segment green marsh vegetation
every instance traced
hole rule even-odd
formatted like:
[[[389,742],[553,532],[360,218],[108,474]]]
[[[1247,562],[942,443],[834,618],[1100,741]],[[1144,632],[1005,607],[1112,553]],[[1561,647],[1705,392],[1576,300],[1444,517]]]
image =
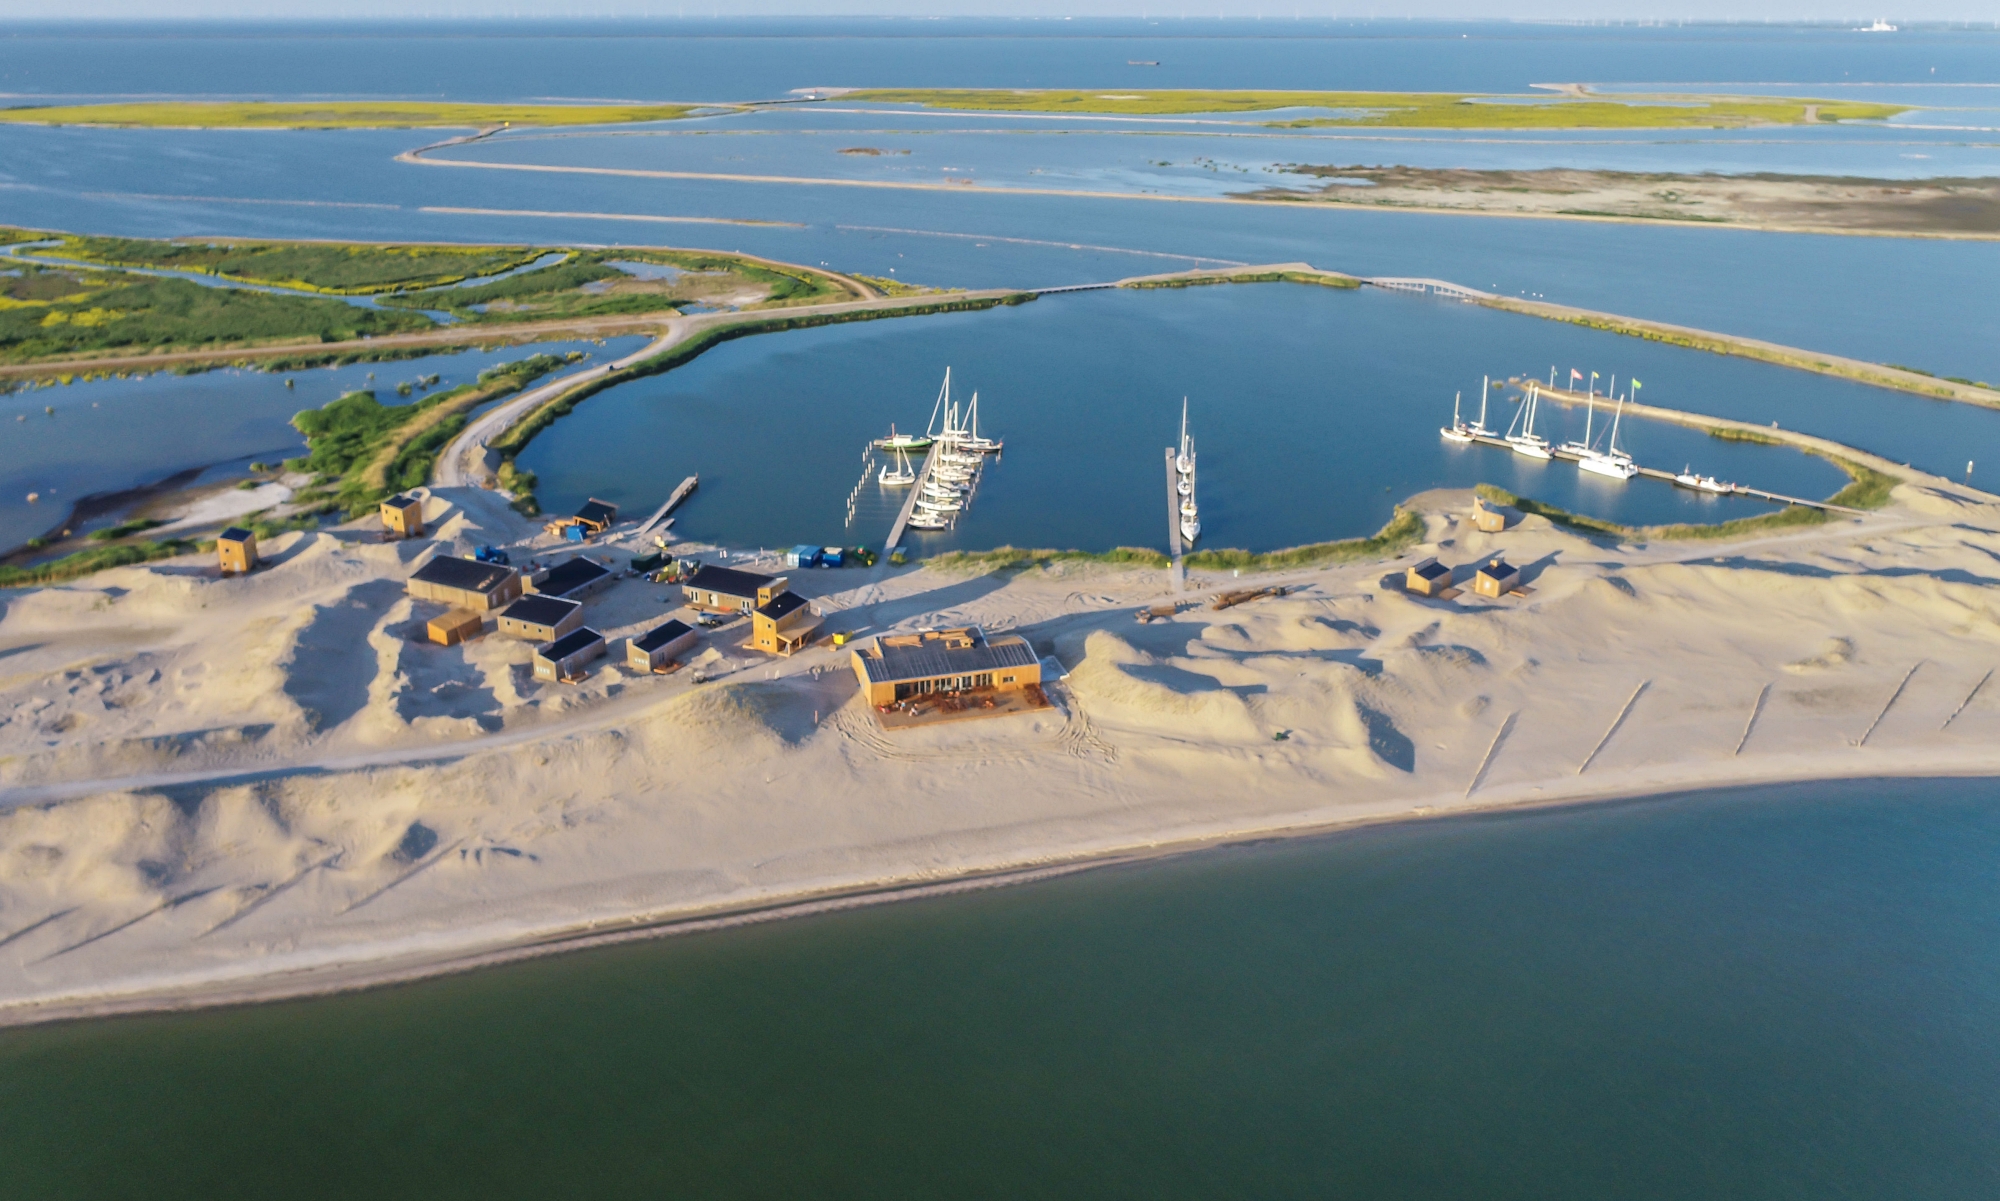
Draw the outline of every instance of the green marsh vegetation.
[[[165,241],[80,235],[58,235],[62,244],[42,252],[53,258],[71,259],[109,267],[155,268],[205,274],[236,282],[339,295],[369,295],[448,285],[525,266],[550,253],[546,247],[364,244],[211,239]]]
[[[184,280],[75,268],[58,268],[22,262],[9,267],[15,274],[0,276],[0,362],[19,363],[120,351],[158,351],[241,346],[285,340],[349,341],[366,336],[433,328],[433,322],[420,314],[363,309],[338,300],[207,287]]]
[[[709,107],[681,104],[631,105],[560,105],[459,103],[415,101],[244,102],[198,102],[166,101],[0,108],[0,122],[31,124],[183,128],[300,128],[311,129],[530,126],[594,125],[676,120]]]
[[[1263,571],[1298,569],[1392,557],[1420,541],[1425,531],[1424,521],[1417,512],[1399,506],[1389,521],[1372,536],[1307,545],[1260,553],[1234,549],[1197,550],[1183,557],[1184,564],[1188,569]]]
[[[917,104],[959,110],[1150,115],[1256,112],[1290,108],[1342,109],[1340,114],[1269,123],[1277,127],[1364,126],[1499,129],[1630,128],[1707,128],[1808,123],[1808,108],[1819,121],[1886,119],[1910,107],[1777,97],[1685,96],[1639,96],[1579,99],[1554,95],[1492,96],[1451,93],[1148,90],[1138,91],[919,89],[876,89],[848,93],[848,100]]]
[[[427,483],[440,450],[462,429],[473,407],[513,392],[555,369],[582,360],[580,352],[565,356],[538,355],[488,369],[476,381],[406,405],[384,406],[368,391],[352,392],[320,408],[301,411],[292,422],[307,437],[308,454],[290,465],[314,473],[316,482],[298,498],[314,511],[339,512],[349,518],[361,515],[392,493]]]

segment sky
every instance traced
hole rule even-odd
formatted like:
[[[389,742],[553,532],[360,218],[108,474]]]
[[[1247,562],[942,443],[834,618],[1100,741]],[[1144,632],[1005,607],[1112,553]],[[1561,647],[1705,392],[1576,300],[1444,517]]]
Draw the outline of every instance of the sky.
[[[87,19],[341,19],[427,18],[431,19],[750,16],[779,15],[1010,16],[1136,16],[1169,8],[1174,0],[692,0],[403,0],[0,0],[0,33],[5,22]],[[1351,0],[1349,0],[1195,0],[1203,16],[1260,17],[1401,17],[1593,20],[1810,20],[1971,21],[1990,26],[2000,15],[2000,0]]]

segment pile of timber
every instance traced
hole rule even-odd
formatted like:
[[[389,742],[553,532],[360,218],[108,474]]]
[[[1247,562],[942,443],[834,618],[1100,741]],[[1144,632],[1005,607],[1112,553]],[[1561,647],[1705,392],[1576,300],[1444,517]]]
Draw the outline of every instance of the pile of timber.
[[[1217,595],[1211,603],[1210,608],[1214,610],[1224,610],[1249,601],[1265,597],[1283,597],[1288,591],[1288,587],[1280,585],[1272,585],[1264,588],[1226,591]]]

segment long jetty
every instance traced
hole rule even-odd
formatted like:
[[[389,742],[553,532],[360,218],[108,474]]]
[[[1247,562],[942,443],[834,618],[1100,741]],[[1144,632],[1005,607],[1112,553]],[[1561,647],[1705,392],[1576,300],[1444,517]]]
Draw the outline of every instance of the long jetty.
[[[1901,476],[1907,475],[1907,468],[1863,451],[1804,434],[1775,427],[1768,429],[1740,421],[1715,418],[1682,410],[1664,408],[1625,401],[1624,410],[1632,415],[1708,430],[1739,431],[1763,442],[1796,446],[1810,451],[1858,460],[1871,467]],[[1731,484],[1731,494],[1752,496],[1770,501],[1859,516],[1866,516],[1866,511],[1824,501],[1790,496],[1739,484]],[[1508,380],[1516,385],[1532,384],[1539,396],[1570,406],[1607,401],[1607,398],[1547,386],[1536,381]],[[1678,480],[1674,472],[1640,466],[1637,474],[1673,483]],[[1474,436],[1476,442],[1512,449],[1503,439]],[[1557,459],[1574,460],[1580,456],[1551,447],[1551,454]]]
[[[698,473],[683,480],[666,501],[634,531],[634,536],[642,536],[665,518],[698,487],[699,478]]]
[[[1179,500],[1177,492],[1176,449],[1168,446],[1165,453],[1167,512],[1170,555],[1169,578],[1171,588],[1176,594],[1185,590],[1184,549],[1179,520]]]
[[[896,550],[937,457],[941,443],[934,442],[927,452],[911,487],[911,491],[894,522],[884,545],[882,556],[884,562]]]

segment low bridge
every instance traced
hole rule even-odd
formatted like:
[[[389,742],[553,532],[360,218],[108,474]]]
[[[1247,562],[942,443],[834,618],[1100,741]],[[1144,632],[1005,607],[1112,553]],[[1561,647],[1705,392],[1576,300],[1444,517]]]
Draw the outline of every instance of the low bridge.
[[[1407,277],[1361,277],[1361,282],[1368,285],[1387,289],[1432,295],[1465,301],[1475,301],[1495,298],[1494,294],[1469,288],[1447,281],[1427,278]]]

